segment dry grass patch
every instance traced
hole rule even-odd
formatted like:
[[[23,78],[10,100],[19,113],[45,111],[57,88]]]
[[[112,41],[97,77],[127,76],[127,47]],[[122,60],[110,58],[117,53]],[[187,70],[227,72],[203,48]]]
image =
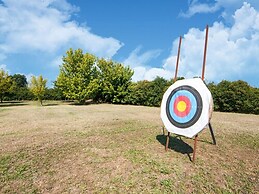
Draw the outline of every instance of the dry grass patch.
[[[197,160],[194,165],[189,159],[192,155],[193,140],[172,135],[169,152],[164,151],[165,138],[162,134],[159,108],[102,104],[98,105],[79,106],[57,103],[41,107],[34,104],[27,103],[21,106],[0,106],[0,193],[147,193],[258,193],[258,188],[259,116],[227,113],[214,113],[212,123],[216,137],[217,145],[212,145],[209,130],[204,130],[199,136],[197,152]]]

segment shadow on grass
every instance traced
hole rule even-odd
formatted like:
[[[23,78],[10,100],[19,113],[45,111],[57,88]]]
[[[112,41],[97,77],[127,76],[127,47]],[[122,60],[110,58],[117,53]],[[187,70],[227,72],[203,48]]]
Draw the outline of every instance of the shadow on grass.
[[[61,104],[55,103],[51,103],[47,104],[49,103],[44,104],[43,102],[43,106],[57,106]]]
[[[190,154],[193,153],[193,148],[182,140],[181,137],[182,136],[170,136],[169,142],[168,149],[171,149],[175,151],[183,154],[187,154],[190,161],[192,161]],[[164,147],[166,144],[166,140],[167,136],[165,135],[157,135],[156,138]]]
[[[18,101],[13,101],[11,102],[4,102],[0,103],[0,107],[8,107],[21,106],[25,106],[29,104],[24,102]]]
[[[94,101],[91,99],[89,100],[87,100],[83,102],[74,101],[70,104],[72,105],[79,106],[83,106],[97,104],[102,104],[99,102]]]
[[[208,144],[215,145],[213,142],[213,140],[210,141],[202,139],[199,139],[196,141],[206,143]]]

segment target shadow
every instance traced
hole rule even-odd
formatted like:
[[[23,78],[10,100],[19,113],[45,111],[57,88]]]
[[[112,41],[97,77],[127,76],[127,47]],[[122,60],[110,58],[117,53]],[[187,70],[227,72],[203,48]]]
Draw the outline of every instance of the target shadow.
[[[191,162],[192,160],[190,154],[193,153],[193,148],[188,144],[184,142],[181,138],[181,136],[170,136],[169,145],[168,144],[168,149],[171,149],[179,153],[186,154],[187,154],[188,157]],[[164,146],[166,146],[166,140],[167,136],[165,135],[157,135],[156,137],[157,141],[158,141]]]

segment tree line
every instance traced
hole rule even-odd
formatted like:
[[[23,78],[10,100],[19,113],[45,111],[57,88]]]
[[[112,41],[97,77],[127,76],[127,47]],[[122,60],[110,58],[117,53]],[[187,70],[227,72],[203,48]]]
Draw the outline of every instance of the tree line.
[[[2,69],[0,69],[0,102],[7,101],[13,101],[34,100],[38,99],[40,103],[42,106],[42,103],[43,99],[52,100],[62,100],[63,95],[58,90],[57,88],[47,88],[46,86],[47,80],[42,77],[41,75],[37,77],[36,76],[32,76],[29,84],[25,75],[19,74],[10,75]]]
[[[54,88],[47,88],[45,79],[41,76],[37,77],[33,76],[29,84],[24,75],[19,74],[9,75],[3,70],[0,71],[0,96],[1,102],[4,100],[30,100],[37,99],[42,103],[42,99],[51,100],[63,100],[67,99],[76,101],[83,104],[90,99],[97,103],[107,103],[126,104],[150,106],[160,106],[163,95],[169,86],[173,84],[173,80],[165,80],[164,78],[158,77],[152,81],[145,80],[136,82],[132,82],[133,70],[120,63],[109,60],[103,58],[99,58],[89,53],[85,53],[80,49],[75,50],[69,49],[63,58],[63,62],[60,68],[60,72],[54,84]],[[207,85],[212,94],[214,101],[214,111],[248,113],[259,114],[259,88],[255,88],[251,86],[246,82],[240,80],[236,81],[228,81],[224,80],[217,84],[213,83],[208,83]],[[177,79],[184,79],[183,76]]]

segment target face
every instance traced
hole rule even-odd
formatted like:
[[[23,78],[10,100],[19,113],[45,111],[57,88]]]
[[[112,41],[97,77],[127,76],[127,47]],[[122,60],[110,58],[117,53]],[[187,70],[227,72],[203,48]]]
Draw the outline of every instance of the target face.
[[[168,131],[176,134],[183,135],[188,137],[192,137],[202,130],[209,122],[211,110],[211,104],[213,104],[212,98],[210,92],[206,86],[200,78],[194,78],[192,79],[180,80],[171,85],[168,89],[164,94],[163,99],[161,105],[161,118],[165,126]]]
[[[166,113],[169,120],[172,124],[180,128],[186,128],[191,126],[195,123],[196,123],[200,116],[202,111],[202,100],[200,95],[197,91],[197,90],[190,86],[185,85],[187,86],[181,86],[173,90],[169,96],[166,103]]]

